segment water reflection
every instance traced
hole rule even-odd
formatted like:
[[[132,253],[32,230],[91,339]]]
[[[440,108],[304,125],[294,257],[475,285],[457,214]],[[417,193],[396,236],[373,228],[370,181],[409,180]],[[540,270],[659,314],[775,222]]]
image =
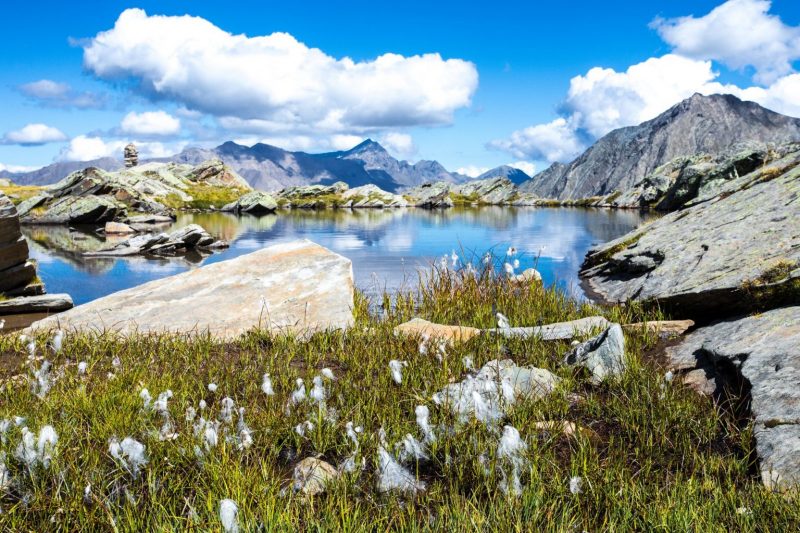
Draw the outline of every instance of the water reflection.
[[[588,248],[626,233],[642,223],[643,215],[633,211],[592,210],[573,208],[524,208],[487,207],[430,211],[410,209],[379,209],[311,211],[295,210],[259,217],[212,213],[182,215],[167,231],[193,223],[200,224],[215,236],[231,243],[231,248],[213,256],[154,260],[142,258],[84,258],[81,253],[108,245],[102,237],[90,231],[63,227],[27,227],[24,232],[31,245],[32,255],[40,264],[39,272],[50,292],[69,292],[79,304],[110,293],[205,264],[232,258],[274,244],[305,237],[352,259],[357,284],[369,292],[384,288],[395,290],[406,282],[416,280],[418,269],[454,250],[463,258],[478,257],[491,250],[500,255],[512,244],[521,251],[521,269],[536,265],[547,283],[555,283],[578,296],[578,269]]]

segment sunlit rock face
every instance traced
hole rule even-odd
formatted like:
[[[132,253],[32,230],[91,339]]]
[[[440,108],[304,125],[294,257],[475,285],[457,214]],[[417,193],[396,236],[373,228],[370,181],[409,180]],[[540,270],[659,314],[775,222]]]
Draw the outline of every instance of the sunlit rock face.
[[[53,319],[45,319],[34,324],[31,329],[44,330],[57,328],[116,332],[121,334],[167,332],[190,333],[209,333],[217,338],[232,339],[251,329],[260,328],[274,332],[304,334],[319,330],[347,328],[353,323],[353,286],[352,264],[349,260],[307,240],[302,240],[273,246],[227,261],[216,263],[119,292],[78,307]]]

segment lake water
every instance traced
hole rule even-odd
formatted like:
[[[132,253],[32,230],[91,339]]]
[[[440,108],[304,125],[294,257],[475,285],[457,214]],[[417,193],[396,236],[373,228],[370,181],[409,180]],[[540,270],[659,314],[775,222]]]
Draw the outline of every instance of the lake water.
[[[620,236],[639,226],[645,215],[635,211],[568,208],[500,207],[430,210],[417,209],[376,209],[311,211],[297,210],[261,217],[238,217],[221,213],[183,214],[169,230],[196,222],[216,236],[231,243],[230,248],[212,256],[162,259],[130,258],[85,258],[82,253],[109,245],[92,231],[58,227],[25,227],[24,232],[49,293],[69,293],[77,305],[117,291],[214,262],[230,259],[270,245],[302,238],[307,238],[351,259],[357,285],[370,294],[412,285],[417,279],[417,271],[455,251],[461,259],[479,258],[488,251],[502,257],[510,245],[519,250],[520,271],[535,264],[547,284],[556,284],[577,297],[581,297],[577,273],[586,252],[592,246]]]

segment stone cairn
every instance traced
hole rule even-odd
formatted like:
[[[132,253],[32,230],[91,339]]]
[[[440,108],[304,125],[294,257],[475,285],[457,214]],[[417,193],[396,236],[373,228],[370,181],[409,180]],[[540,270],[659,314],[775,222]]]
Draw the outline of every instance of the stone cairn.
[[[134,144],[131,143],[124,147],[124,157],[125,167],[128,168],[133,167],[138,165],[138,152]]]

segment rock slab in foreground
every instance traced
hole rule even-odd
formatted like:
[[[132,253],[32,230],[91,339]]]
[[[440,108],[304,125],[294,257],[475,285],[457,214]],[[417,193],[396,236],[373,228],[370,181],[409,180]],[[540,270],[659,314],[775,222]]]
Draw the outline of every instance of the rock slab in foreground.
[[[581,273],[591,293],[607,301],[616,302],[631,300],[654,301],[674,314],[699,320],[749,312],[754,309],[772,308],[800,301],[800,166],[780,174],[755,177],[736,191],[695,206],[667,215],[589,253]]]
[[[767,487],[780,490],[800,487],[800,386],[800,306],[776,309],[759,315],[717,323],[690,333],[682,343],[667,350],[671,368],[680,371],[691,370],[690,374],[702,371],[714,377],[715,369],[720,377],[732,370],[749,382],[751,402],[750,407],[755,423],[756,448],[760,461],[762,480]]]
[[[185,333],[202,333],[207,331],[217,338],[232,339],[253,328],[268,329],[273,332],[306,334],[317,330],[347,328],[353,323],[353,283],[352,264],[349,260],[307,240],[301,240],[269,247],[238,258],[213,264],[116,293],[77,307],[65,313],[34,323],[29,330],[42,330],[60,328],[70,330],[113,331],[121,334],[170,332]]]

